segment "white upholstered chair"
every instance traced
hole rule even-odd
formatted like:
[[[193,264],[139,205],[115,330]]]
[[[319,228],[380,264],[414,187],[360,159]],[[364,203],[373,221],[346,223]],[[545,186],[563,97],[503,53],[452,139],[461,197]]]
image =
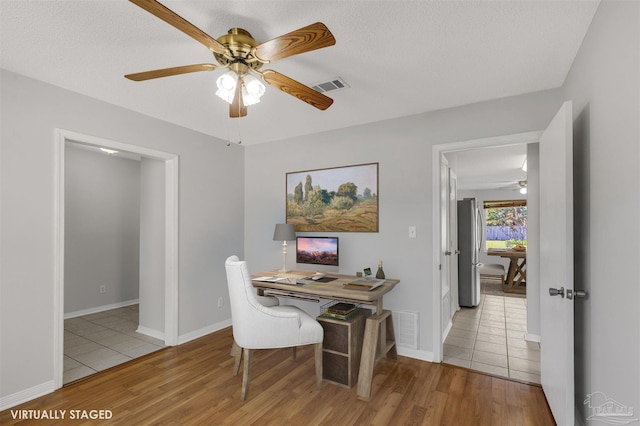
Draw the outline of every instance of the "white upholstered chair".
[[[254,349],[293,348],[295,358],[295,347],[314,344],[315,354],[315,364],[316,382],[319,390],[322,386],[322,352],[323,330],[320,324],[313,318],[297,307],[291,306],[266,306],[260,303],[253,286],[246,262],[239,260],[237,256],[231,256],[225,261],[232,317],[234,343],[236,362],[234,369],[234,376],[238,373],[241,357],[244,357],[244,362],[241,400],[245,400],[248,392],[251,371],[252,355]]]

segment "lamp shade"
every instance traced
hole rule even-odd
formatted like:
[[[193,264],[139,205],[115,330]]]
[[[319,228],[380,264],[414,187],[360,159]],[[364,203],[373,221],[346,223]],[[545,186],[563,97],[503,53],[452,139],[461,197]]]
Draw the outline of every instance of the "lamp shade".
[[[296,238],[294,227],[292,224],[276,224],[273,239],[275,241],[288,241],[295,240]]]
[[[232,103],[235,96],[235,90],[238,83],[238,74],[232,71],[229,71],[219,77],[216,82],[218,89],[215,94],[224,100],[229,103]]]

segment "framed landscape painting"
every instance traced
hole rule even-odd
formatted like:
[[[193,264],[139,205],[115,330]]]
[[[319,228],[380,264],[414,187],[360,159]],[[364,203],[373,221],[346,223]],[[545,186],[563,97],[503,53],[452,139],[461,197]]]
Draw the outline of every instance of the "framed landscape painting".
[[[378,232],[378,163],[357,165],[286,173],[286,223],[294,225],[296,231],[317,232]]]

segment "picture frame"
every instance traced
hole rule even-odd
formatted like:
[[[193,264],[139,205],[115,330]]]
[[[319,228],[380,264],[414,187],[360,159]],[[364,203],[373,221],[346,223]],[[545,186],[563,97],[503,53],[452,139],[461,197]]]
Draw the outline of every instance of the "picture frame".
[[[379,232],[379,183],[378,178],[379,166],[378,162],[354,165],[292,172],[286,173],[286,223],[293,224],[296,232]]]

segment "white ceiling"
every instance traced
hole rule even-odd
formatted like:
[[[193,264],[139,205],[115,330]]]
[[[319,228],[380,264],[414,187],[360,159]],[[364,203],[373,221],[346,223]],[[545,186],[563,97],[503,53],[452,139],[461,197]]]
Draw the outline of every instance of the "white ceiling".
[[[268,66],[307,85],[341,76],[351,88],[331,94],[336,102],[326,111],[320,111],[269,86],[261,104],[250,107],[247,118],[229,120],[227,104],[214,96],[215,79],[221,71],[196,73],[135,83],[124,78],[123,74],[181,65],[215,61],[206,47],[126,0],[0,0],[0,67],[151,116],[224,139],[251,144],[260,143],[514,95],[558,87],[563,82],[595,12],[599,0],[565,0],[363,1],[167,1],[162,3],[215,38],[234,26],[249,30],[259,43],[320,20],[328,26],[338,42],[335,46],[284,59]]]
[[[477,190],[502,189],[519,190],[518,182],[527,179],[527,173],[521,169],[526,158],[527,144],[506,146],[478,148],[446,153],[445,156],[457,177],[457,189],[462,190]]]

